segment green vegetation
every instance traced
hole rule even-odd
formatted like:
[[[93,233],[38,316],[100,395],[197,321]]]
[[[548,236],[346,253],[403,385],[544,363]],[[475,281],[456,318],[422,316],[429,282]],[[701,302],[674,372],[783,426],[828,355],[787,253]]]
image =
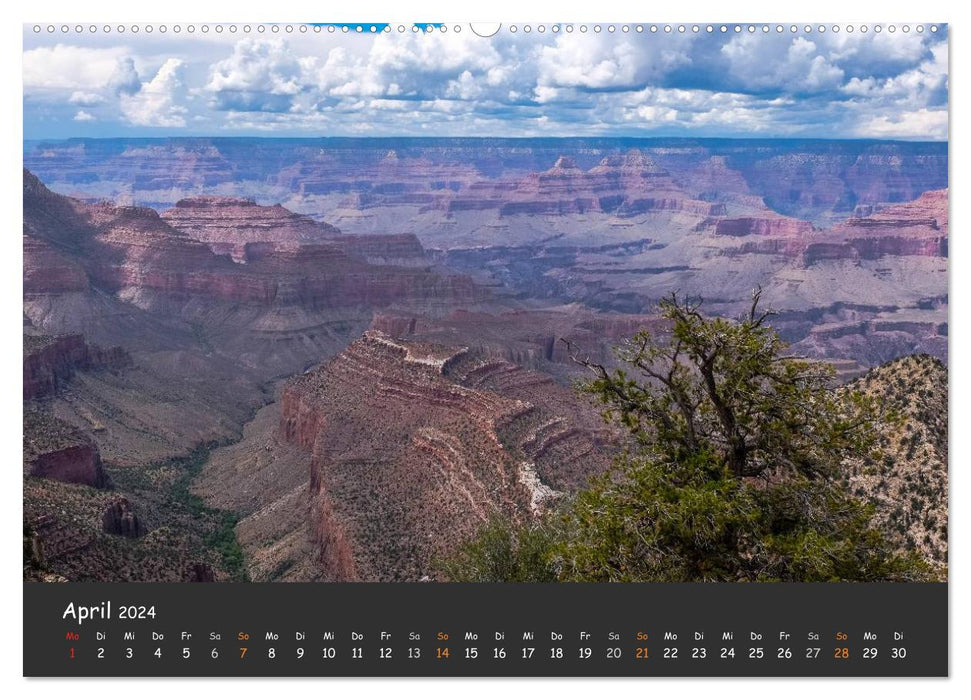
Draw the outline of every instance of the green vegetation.
[[[205,545],[219,552],[222,559],[223,566],[230,574],[233,581],[248,581],[248,576],[245,566],[244,553],[236,537],[235,528],[238,522],[238,518],[234,513],[227,511],[219,511],[218,527],[205,539]]]
[[[191,487],[207,461],[211,450],[219,446],[218,442],[197,445],[188,455],[163,461],[143,468],[111,469],[112,477],[122,491],[139,494],[155,511],[155,520],[185,528],[202,546],[220,557],[222,566],[232,581],[249,581],[243,551],[236,538],[235,529],[239,517],[232,512],[209,507],[202,498],[192,492]]]
[[[449,580],[487,582],[540,582],[556,580],[557,574],[553,556],[558,544],[556,531],[549,522],[543,521],[531,527],[516,528],[507,521],[497,516],[481,529],[476,538],[466,543],[458,556],[435,562]]]
[[[843,463],[850,457],[875,459],[874,420],[890,420],[875,401],[855,392],[833,390],[834,372],[830,366],[785,355],[787,347],[767,322],[771,314],[759,310],[760,290],[754,293],[749,314],[738,320],[706,317],[697,304],[673,295],[661,302],[659,312],[669,325],[662,338],[642,330],[616,352],[622,368],[611,370],[573,355],[594,377],[579,387],[602,402],[605,420],[622,427],[631,437],[631,446],[617,461],[614,469],[535,524],[519,525],[495,520],[440,568],[451,581],[845,581],[928,580],[931,570],[915,555],[900,556],[872,522],[872,508],[853,497],[843,484]]]
[[[235,513],[209,507],[205,504],[204,500],[190,491],[191,485],[198,476],[209,457],[210,451],[219,445],[215,443],[197,446],[187,457],[180,460],[179,476],[172,485],[171,491],[173,498],[187,510],[194,520],[207,520],[210,524],[210,530],[204,537],[205,546],[218,552],[222,559],[223,566],[233,581],[249,581],[244,562],[244,553],[236,538],[235,529],[239,519]]]
[[[206,506],[204,500],[190,491],[191,485],[208,459],[209,453],[216,445],[209,445],[203,444],[197,446],[185,457],[168,460],[163,463],[166,467],[175,467],[178,475],[172,484],[170,489],[173,499],[183,507],[194,518],[199,518],[217,511]]]

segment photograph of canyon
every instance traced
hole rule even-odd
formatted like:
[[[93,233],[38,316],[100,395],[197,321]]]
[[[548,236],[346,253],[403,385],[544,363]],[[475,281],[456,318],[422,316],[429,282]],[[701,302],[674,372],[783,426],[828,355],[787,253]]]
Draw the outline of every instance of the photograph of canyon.
[[[946,27],[905,34],[661,33],[501,32],[491,39],[432,25],[347,34],[328,25],[270,26],[262,33],[227,26],[201,35],[24,31],[23,256],[23,508],[25,581],[296,582],[615,581],[940,581],[948,578],[948,153]]]

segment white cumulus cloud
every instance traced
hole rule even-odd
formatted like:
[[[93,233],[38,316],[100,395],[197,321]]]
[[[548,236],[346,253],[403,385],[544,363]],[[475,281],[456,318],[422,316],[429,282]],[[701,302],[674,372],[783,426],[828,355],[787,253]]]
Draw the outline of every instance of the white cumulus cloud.
[[[490,39],[454,32],[354,35],[335,33],[265,37],[215,36],[102,35],[87,37],[35,34],[27,29],[23,57],[25,122],[31,135],[68,134],[90,115],[107,134],[113,126],[179,129],[191,125],[195,132],[238,133],[252,130],[284,133],[465,134],[645,134],[859,136],[898,138],[945,138],[947,129],[948,65],[946,32],[918,33],[727,33],[502,33]]]
[[[105,103],[105,98],[101,94],[79,91],[74,91],[71,95],[68,100],[69,103],[81,107],[90,107]]]
[[[127,56],[119,59],[109,79],[108,85],[116,94],[126,94],[131,95],[137,93],[141,87],[141,82],[132,57]]]
[[[844,81],[844,71],[834,63],[815,42],[800,36],[795,38],[749,34],[735,37],[721,48],[721,53],[728,61],[731,78],[745,88],[753,90],[777,90],[791,93],[818,92],[836,88]]]
[[[472,99],[486,96],[486,88],[500,86],[488,79],[490,71],[503,65],[515,64],[515,55],[502,55],[493,42],[472,36],[453,34],[441,34],[396,36],[383,34],[376,37],[368,52],[361,56],[341,47],[331,50],[325,63],[316,71],[316,85],[324,94],[337,97],[381,97],[399,99],[435,98],[444,96],[456,99]]]
[[[141,85],[141,89],[137,93],[130,95],[124,94],[120,95],[120,105],[122,113],[129,122],[135,125],[157,127],[185,127],[187,108],[181,103],[185,92],[181,77],[185,65],[180,59],[170,58],[161,67],[152,80]]]
[[[924,108],[918,110],[890,115],[882,114],[871,118],[859,126],[856,132],[858,136],[869,138],[927,140],[946,140],[948,135],[948,114],[946,109],[931,110]]]
[[[230,56],[212,65],[211,76],[205,90],[213,94],[218,109],[240,111],[257,111],[280,112],[290,110],[294,98],[308,85],[309,73],[317,60],[313,57],[299,57],[292,52],[284,40],[271,40],[245,39],[236,43]]]
[[[94,48],[57,44],[51,47],[40,47],[24,51],[23,56],[23,80],[25,88],[59,88],[77,90],[99,89],[106,86],[114,73],[119,62],[127,52],[123,47]]]
[[[926,106],[927,103],[946,101],[946,93],[948,74],[948,49],[945,41],[931,47],[931,56],[916,67],[889,78],[879,79],[871,77],[860,78],[854,77],[843,86],[842,91],[851,96],[878,99],[882,98],[908,102],[912,105]]]
[[[644,87],[648,81],[662,76],[669,71],[690,61],[686,48],[690,45],[687,38],[678,40],[672,37],[658,37],[658,41],[652,42],[609,35],[591,34],[560,35],[552,45],[541,47],[539,58],[539,84],[543,86],[596,89],[637,88]]]

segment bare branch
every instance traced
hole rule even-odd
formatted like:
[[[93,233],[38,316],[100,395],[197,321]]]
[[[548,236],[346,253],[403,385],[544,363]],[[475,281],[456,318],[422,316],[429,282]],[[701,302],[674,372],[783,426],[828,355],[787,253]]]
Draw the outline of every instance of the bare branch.
[[[759,286],[752,292],[752,302],[749,317],[750,321],[754,321],[756,317],[757,310],[761,297],[763,291],[761,285],[757,285]]]
[[[775,315],[774,310],[767,309],[760,314],[758,312],[758,307],[761,301],[763,290],[760,284],[752,293],[752,302],[749,314],[749,323],[756,328],[761,327],[767,319]]]
[[[559,338],[560,342],[564,343],[567,347],[568,355],[573,362],[586,368],[594,371],[603,378],[607,377],[608,373],[605,367],[597,363],[593,363],[587,358],[579,358],[578,349],[567,338]]]

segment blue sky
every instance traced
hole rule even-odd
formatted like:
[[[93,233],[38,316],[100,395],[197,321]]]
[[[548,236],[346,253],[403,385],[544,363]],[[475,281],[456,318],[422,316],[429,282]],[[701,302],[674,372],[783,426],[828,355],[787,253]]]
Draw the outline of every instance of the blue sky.
[[[36,32],[24,26],[24,139],[80,137],[213,135],[308,136],[654,136],[871,138],[947,140],[948,54],[946,26],[932,31],[803,31],[748,29],[708,32],[636,32],[578,31],[503,31],[489,39],[464,31],[362,33],[266,26],[262,33],[209,25],[209,32],[102,32]]]

